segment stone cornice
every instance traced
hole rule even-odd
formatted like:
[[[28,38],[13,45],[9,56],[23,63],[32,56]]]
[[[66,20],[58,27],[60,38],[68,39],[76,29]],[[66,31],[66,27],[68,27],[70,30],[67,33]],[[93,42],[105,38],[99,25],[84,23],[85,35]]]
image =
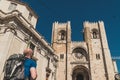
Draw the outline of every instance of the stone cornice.
[[[0,19],[3,20],[13,18],[13,17],[18,19],[21,23],[27,23],[30,27],[33,27],[33,25],[24,18],[21,13],[17,10],[11,11],[13,12],[6,13],[0,10],[0,16],[1,14]],[[25,26],[27,25],[25,24],[24,24]],[[23,21],[24,21],[25,22],[23,22]]]
[[[5,13],[0,10],[0,22],[4,22],[3,23],[8,21],[8,22],[12,20],[17,21],[22,25],[25,26],[23,27],[27,29],[27,32],[28,30],[31,34],[32,32],[32,35],[38,39],[40,42],[41,40],[41,42],[46,49],[48,49],[49,52],[53,54],[54,54],[54,50],[52,48],[44,38],[34,29],[32,25],[28,22],[27,21],[20,13],[20,12],[16,10],[12,12],[8,13]]]

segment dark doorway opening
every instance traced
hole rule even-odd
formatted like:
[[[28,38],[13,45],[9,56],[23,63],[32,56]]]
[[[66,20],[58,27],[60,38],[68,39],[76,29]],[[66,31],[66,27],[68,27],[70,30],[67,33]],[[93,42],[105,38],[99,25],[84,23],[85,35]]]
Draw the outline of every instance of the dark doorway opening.
[[[91,80],[89,78],[89,74],[88,70],[85,66],[79,65],[78,65],[74,67],[73,70],[72,76],[72,80]]]
[[[78,74],[76,77],[76,80],[84,80],[84,78],[82,74]]]

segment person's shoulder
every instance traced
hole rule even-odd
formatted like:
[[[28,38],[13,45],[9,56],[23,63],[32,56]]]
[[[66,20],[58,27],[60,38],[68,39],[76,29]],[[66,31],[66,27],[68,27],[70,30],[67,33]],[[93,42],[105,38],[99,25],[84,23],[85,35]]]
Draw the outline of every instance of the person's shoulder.
[[[31,65],[32,67],[36,67],[37,65],[36,61],[32,59],[31,60]]]
[[[37,64],[35,60],[31,59],[26,59],[27,61],[26,62],[32,66],[36,67]]]
[[[37,62],[35,60],[31,59],[26,59],[31,62]]]
[[[32,59],[30,59],[32,63],[33,62],[36,63],[36,61]]]
[[[32,59],[27,58],[25,61],[28,62],[32,63],[36,63],[36,61]]]

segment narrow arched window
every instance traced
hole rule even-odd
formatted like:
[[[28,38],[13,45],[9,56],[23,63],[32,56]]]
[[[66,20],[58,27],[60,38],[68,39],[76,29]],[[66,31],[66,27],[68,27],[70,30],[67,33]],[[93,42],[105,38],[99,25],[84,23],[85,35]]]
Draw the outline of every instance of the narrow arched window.
[[[64,33],[67,33],[63,30],[62,29],[59,33],[58,38],[60,40],[65,40],[66,38],[66,34]]]
[[[92,32],[92,38],[95,39],[99,38],[99,33],[97,29],[93,29]]]
[[[97,33],[95,32],[93,32],[93,38],[96,39],[97,37]]]
[[[65,40],[65,33],[61,33],[61,40]]]

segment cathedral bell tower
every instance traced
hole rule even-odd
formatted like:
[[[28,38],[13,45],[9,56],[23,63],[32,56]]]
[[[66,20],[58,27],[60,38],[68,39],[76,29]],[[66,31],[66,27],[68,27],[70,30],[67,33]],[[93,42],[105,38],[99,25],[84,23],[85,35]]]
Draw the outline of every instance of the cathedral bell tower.
[[[87,42],[89,57],[89,64],[91,76],[91,80],[114,80],[115,70],[114,72],[113,62],[111,57],[110,52],[107,41],[106,32],[105,33],[104,23],[101,21],[95,23],[85,22],[84,23],[84,37],[86,44]]]
[[[67,77],[66,73],[67,75],[67,55],[69,52],[69,47],[71,40],[71,31],[70,22],[69,21],[66,23],[59,23],[57,22],[53,23],[52,38],[52,46],[55,51],[55,54],[59,56],[59,59],[57,71],[57,76],[55,77],[59,78],[60,76],[61,80],[65,80]],[[59,73],[61,74],[58,74]]]

